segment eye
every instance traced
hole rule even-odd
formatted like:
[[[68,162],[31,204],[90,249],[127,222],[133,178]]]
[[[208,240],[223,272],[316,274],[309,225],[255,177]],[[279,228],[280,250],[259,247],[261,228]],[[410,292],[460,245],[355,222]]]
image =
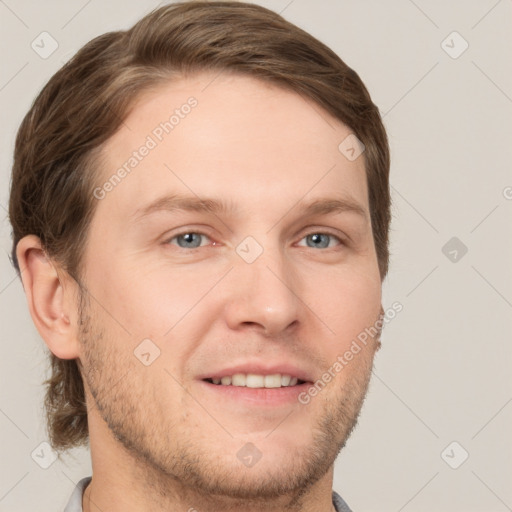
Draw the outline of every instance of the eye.
[[[334,247],[331,243],[333,240],[338,242],[338,245],[342,245],[343,243],[339,237],[329,233],[315,232],[307,235],[301,240],[306,240],[306,242],[308,247],[324,249]]]
[[[174,245],[177,245],[181,248],[187,249],[192,249],[197,248],[201,246],[201,236],[208,239],[207,235],[201,233],[195,232],[186,232],[184,233],[178,234],[169,239],[167,243]],[[176,243],[173,242],[176,241]]]
[[[311,232],[301,239],[306,241],[306,246],[311,248],[320,249],[332,248],[337,245],[343,245],[341,238],[331,233],[315,232]],[[205,245],[202,241],[203,239],[209,240],[208,236],[199,232],[184,232],[171,237],[166,243],[177,246],[183,249],[195,249]],[[215,245],[214,241],[211,245]],[[299,244],[301,246],[305,245]]]

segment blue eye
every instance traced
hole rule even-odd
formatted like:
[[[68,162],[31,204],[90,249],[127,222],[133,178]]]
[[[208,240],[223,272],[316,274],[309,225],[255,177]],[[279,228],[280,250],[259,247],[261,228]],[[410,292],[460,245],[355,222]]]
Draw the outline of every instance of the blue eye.
[[[334,235],[327,233],[323,233],[319,232],[317,233],[313,233],[306,235],[302,240],[306,239],[309,243],[310,240],[311,244],[312,245],[308,244],[308,247],[316,248],[320,248],[322,249],[331,247],[330,241],[337,240],[341,244],[340,238]]]
[[[339,237],[329,233],[314,232],[303,237],[301,241],[306,240],[307,247],[318,249],[322,249],[331,248],[335,245],[342,245],[343,243]],[[196,249],[204,245],[201,243],[202,239],[209,239],[209,237],[203,233],[193,232],[183,232],[185,233],[178,234],[169,239],[167,243],[178,246],[183,249]],[[338,243],[332,243],[333,241]]]
[[[198,248],[201,244],[201,237],[205,237],[207,236],[200,233],[192,232],[185,233],[179,234],[169,240],[169,243],[172,243],[173,239],[177,241],[177,245],[182,248]]]

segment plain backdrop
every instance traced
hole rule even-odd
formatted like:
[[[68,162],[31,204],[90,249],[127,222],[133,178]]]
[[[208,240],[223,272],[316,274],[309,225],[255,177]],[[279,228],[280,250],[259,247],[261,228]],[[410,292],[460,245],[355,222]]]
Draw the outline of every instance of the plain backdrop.
[[[359,73],[383,115],[391,145],[393,214],[390,273],[384,284],[384,308],[399,300],[404,309],[384,329],[382,350],[377,355],[374,375],[359,425],[337,460],[334,487],[356,511],[500,512],[512,509],[512,381],[511,377],[512,261],[511,219],[512,215],[512,1],[370,0],[271,0],[255,2],[277,11],[327,44]],[[77,480],[91,473],[88,451],[77,450],[43,470],[32,457],[47,439],[42,414],[43,382],[47,369],[45,350],[28,313],[22,287],[10,263],[11,231],[7,216],[8,192],[15,132],[39,90],[67,59],[91,38],[108,31],[127,28],[159,4],[155,1],[116,0],[104,3],[97,0],[45,1],[1,0],[0,5],[1,40],[0,93],[2,128],[0,158],[1,270],[0,279],[1,340],[0,349],[0,511],[62,510]],[[32,49],[45,36],[47,52],[58,45],[50,56]]]

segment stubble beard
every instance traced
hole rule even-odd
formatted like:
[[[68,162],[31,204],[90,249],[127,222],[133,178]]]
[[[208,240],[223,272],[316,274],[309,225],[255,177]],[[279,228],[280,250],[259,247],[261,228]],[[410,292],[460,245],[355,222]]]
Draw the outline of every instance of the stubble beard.
[[[139,363],[128,348],[124,354],[115,353],[106,332],[99,324],[104,317],[99,310],[92,313],[90,304],[80,296],[80,341],[83,346],[82,376],[86,387],[92,396],[92,403],[88,403],[88,410],[95,407],[117,441],[133,461],[132,476],[143,480],[145,488],[161,501],[179,496],[181,500],[190,503],[193,496],[201,495],[204,500],[225,501],[226,506],[249,501],[255,505],[288,495],[295,504],[327,473],[355,427],[368,389],[373,363],[373,352],[361,356],[360,366],[333,399],[325,402],[325,412],[315,423],[310,446],[300,447],[285,458],[280,466],[273,465],[261,471],[242,471],[234,450],[233,465],[229,468],[215,456],[215,450],[190,436],[191,429],[179,420],[183,411],[175,414],[176,422],[171,425],[159,405],[152,389],[144,388],[144,378],[140,372]],[[211,419],[199,418],[198,423],[204,425]],[[278,428],[286,428],[285,420]],[[258,464],[264,463],[264,454]]]

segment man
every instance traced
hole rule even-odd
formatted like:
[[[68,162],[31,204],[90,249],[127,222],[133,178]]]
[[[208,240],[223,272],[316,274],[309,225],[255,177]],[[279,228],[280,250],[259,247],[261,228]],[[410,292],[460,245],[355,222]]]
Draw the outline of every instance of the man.
[[[145,17],[129,31],[104,34],[89,43],[50,80],[21,124],[16,143],[9,212],[14,234],[13,258],[23,282],[32,319],[51,352],[52,370],[46,397],[50,441],[58,451],[89,442],[94,474],[79,483],[65,511],[339,511],[350,509],[332,487],[334,461],[354,427],[367,389],[382,324],[381,285],[388,268],[389,188],[389,151],[379,112],[358,76],[322,43],[265,8],[238,2],[189,2],[164,6]]]

